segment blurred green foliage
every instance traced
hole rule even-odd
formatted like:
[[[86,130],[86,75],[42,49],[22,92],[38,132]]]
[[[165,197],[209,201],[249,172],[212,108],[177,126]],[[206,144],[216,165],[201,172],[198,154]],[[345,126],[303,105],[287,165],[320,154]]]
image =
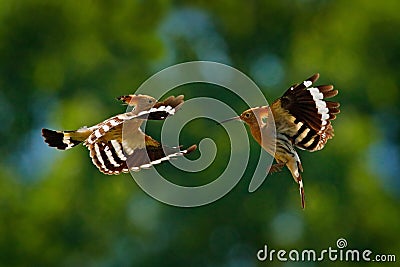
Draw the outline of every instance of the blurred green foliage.
[[[399,117],[400,21],[398,1],[319,1],[313,0],[275,1],[62,1],[28,0],[26,1],[0,1],[0,137],[2,141],[0,145],[0,266],[262,266],[268,263],[257,261],[256,254],[266,243],[271,248],[324,249],[335,246],[338,238],[346,238],[350,248],[369,249],[376,253],[400,255],[400,194]],[[336,99],[342,103],[342,112],[334,123],[336,137],[319,153],[301,153],[308,205],[305,211],[300,210],[297,189],[287,170],[269,177],[254,194],[247,191],[257,159],[257,144],[251,139],[252,157],[244,177],[230,193],[218,201],[202,207],[189,209],[172,207],[158,202],[140,190],[129,174],[112,177],[103,175],[92,165],[85,148],[79,147],[65,153],[46,147],[40,135],[40,128],[71,129],[94,124],[125,109],[113,99],[119,95],[133,93],[148,77],[167,66],[191,60],[210,60],[228,64],[242,71],[255,80],[269,100],[276,98],[290,85],[317,72],[321,73],[320,83],[332,83],[341,92]],[[208,121],[196,120],[184,129],[183,145],[194,143],[207,136],[214,139],[222,156],[229,147],[225,133]],[[208,170],[188,177],[166,163],[157,167],[179,184],[197,185],[209,182],[224,169],[226,162],[221,155]],[[211,86],[199,85],[199,91],[184,86],[171,93],[184,93],[186,97],[211,96],[219,98],[240,112],[247,107],[234,95],[214,96]],[[273,266],[316,266],[320,263],[286,263],[275,260]],[[338,263],[322,262],[324,267]],[[340,262],[351,267],[355,263]],[[150,134],[157,136],[157,127]]]

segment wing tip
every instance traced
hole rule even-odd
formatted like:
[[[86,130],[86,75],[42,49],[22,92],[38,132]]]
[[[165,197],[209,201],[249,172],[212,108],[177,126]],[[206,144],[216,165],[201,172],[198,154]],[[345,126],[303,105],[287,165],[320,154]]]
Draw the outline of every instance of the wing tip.
[[[197,145],[195,144],[186,149],[186,153],[184,154],[188,154],[196,150],[197,149]]]
[[[319,73],[316,73],[309,78],[307,80],[312,82],[313,83],[319,79],[320,75]]]

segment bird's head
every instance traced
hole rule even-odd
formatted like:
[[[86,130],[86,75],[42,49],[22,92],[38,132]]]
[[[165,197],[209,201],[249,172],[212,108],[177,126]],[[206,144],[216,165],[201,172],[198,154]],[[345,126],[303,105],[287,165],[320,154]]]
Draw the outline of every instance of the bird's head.
[[[240,119],[250,126],[254,126],[256,125],[261,126],[265,124],[269,116],[269,107],[267,106],[263,106],[259,107],[251,108],[245,111],[240,115]]]
[[[269,118],[268,117],[269,111],[269,107],[267,106],[263,106],[261,107],[257,107],[246,110],[239,116],[228,119],[221,122],[222,123],[223,123],[234,120],[240,120],[244,122],[248,125],[253,126],[259,125],[260,126],[264,124],[265,124],[265,119]]]
[[[139,94],[140,95],[127,95],[118,97],[117,99],[122,101],[126,104],[130,106],[134,106],[136,110],[147,110],[153,107],[157,102],[157,100],[156,99],[152,97],[147,95],[143,95]]]
[[[241,120],[247,124],[250,125],[257,123],[257,117],[255,113],[253,111],[254,107],[243,112],[242,113],[239,117],[240,119]]]

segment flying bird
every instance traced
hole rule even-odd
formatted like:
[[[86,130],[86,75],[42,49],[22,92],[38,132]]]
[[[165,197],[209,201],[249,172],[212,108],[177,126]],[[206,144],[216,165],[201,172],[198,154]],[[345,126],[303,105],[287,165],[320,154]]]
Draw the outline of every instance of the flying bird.
[[[254,139],[270,154],[274,157],[277,163],[272,165],[269,173],[280,171],[285,166],[289,169],[295,182],[299,184],[299,188],[302,208],[305,209],[305,198],[303,180],[301,174],[303,168],[298,154],[295,147],[312,152],[323,149],[328,140],[334,137],[334,131],[331,122],[340,111],[338,102],[328,101],[324,99],[333,97],[337,95],[338,91],[333,89],[333,85],[325,85],[312,87],[313,83],[320,77],[318,73],[312,76],[301,83],[292,86],[279,98],[273,102],[270,106],[266,106],[251,108],[245,111],[239,116],[220,122],[222,123],[233,120],[241,120],[247,124]],[[267,120],[272,115],[275,123],[269,123],[273,120]]]
[[[157,102],[156,98],[146,95],[128,95],[118,97],[117,99],[128,105],[134,107],[131,111],[114,116],[102,122],[91,127],[83,127],[77,130],[71,131],[56,131],[43,128],[42,133],[44,140],[50,147],[54,147],[61,150],[67,150],[82,143],[88,148],[93,163],[103,174],[113,175],[149,168],[154,165],[178,156],[182,156],[195,150],[197,146],[193,145],[186,149],[182,150],[178,147],[170,147],[161,145],[159,142],[143,132],[140,127],[145,120],[163,120],[172,115],[181,107],[184,102],[184,96],[182,95],[176,97],[171,96],[161,102]]]

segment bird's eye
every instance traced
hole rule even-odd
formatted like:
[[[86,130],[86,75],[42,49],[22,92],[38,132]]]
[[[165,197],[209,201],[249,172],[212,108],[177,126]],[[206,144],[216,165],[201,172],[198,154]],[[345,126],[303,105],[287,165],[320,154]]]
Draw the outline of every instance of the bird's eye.
[[[250,118],[250,114],[248,113],[246,113],[245,116],[246,118]]]
[[[153,101],[150,99],[148,102],[151,104]]]

